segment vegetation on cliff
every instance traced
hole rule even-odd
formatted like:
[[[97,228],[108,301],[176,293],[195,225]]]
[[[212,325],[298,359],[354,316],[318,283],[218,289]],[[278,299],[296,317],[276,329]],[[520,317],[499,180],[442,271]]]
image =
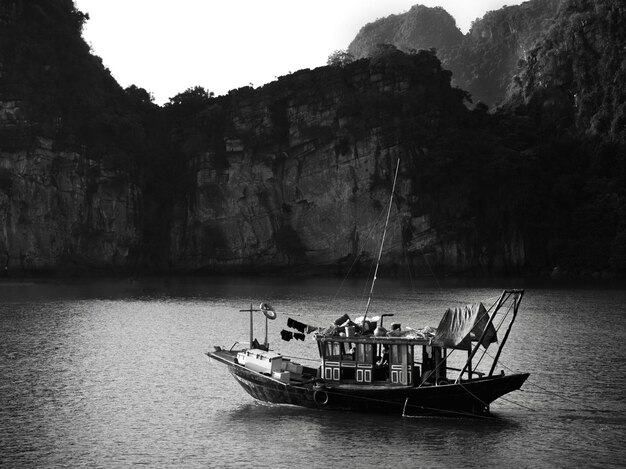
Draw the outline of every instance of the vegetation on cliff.
[[[348,47],[348,51],[356,58],[370,57],[374,55],[381,44],[391,44],[402,51],[408,52],[423,49],[445,50],[455,46],[462,40],[463,35],[457,27],[454,18],[441,7],[428,8],[422,5],[415,5],[407,13],[389,16],[363,26],[355,38]]]
[[[406,15],[396,15],[366,26],[349,49],[356,59],[340,54],[326,67],[294,73],[258,89],[244,88],[219,97],[200,87],[184,90],[163,107],[156,106],[147,91],[134,85],[123,91],[80,37],[86,16],[75,9],[72,0],[0,0],[0,158],[21,154],[28,158],[48,140],[51,150],[89,160],[92,190],[76,204],[92,206],[106,171],[115,171],[125,182],[119,192],[138,194],[131,221],[138,233],[123,262],[128,269],[209,271],[250,268],[252,259],[269,267],[310,266],[329,261],[342,265],[363,256],[363,220],[378,211],[379,197],[388,187],[391,160],[402,156],[401,181],[396,206],[402,232],[398,243],[417,259],[431,255],[447,273],[464,269],[477,274],[550,272],[554,267],[586,276],[626,272],[626,195],[624,61],[626,10],[619,1],[539,0],[489,13],[463,37],[446,11],[415,6]],[[11,210],[21,202],[15,175],[7,166],[0,174],[0,195],[5,226],[26,226]],[[79,257],[86,242],[94,246],[116,233],[96,231],[89,215],[75,224],[75,242],[65,250]],[[503,103],[493,113],[475,100]],[[54,208],[63,212],[66,201],[59,196]],[[321,188],[315,172],[328,179]],[[323,236],[321,227],[337,236]],[[342,250],[329,248],[335,241]]]
[[[612,0],[593,2],[578,0],[535,0],[489,13],[472,24],[471,31],[456,43],[436,50],[445,65],[452,70],[455,84],[470,91],[474,102],[501,103],[501,108],[493,115],[484,114],[486,107],[478,106],[474,114],[483,114],[483,125],[474,129],[479,134],[488,133],[475,141],[469,134],[461,139],[474,142],[459,154],[442,159],[450,163],[428,179],[439,189],[432,212],[436,218],[445,213],[437,205],[461,206],[462,220],[480,222],[471,228],[484,240],[510,225],[512,212],[522,230],[528,266],[559,266],[560,270],[585,274],[607,271],[624,271],[626,246],[625,151],[624,95],[625,69],[622,49],[626,41],[626,12],[621,2]],[[392,35],[400,23],[412,21],[411,15],[405,14],[383,19],[364,28],[355,39],[354,45],[384,40],[408,50],[415,45],[400,42]],[[509,190],[498,189],[498,203],[496,211],[488,191],[477,190],[478,180],[485,187],[507,180]],[[450,185],[449,174],[467,175],[467,180]],[[376,54],[374,49],[354,48],[357,57]],[[442,163],[431,160],[424,167],[436,168]],[[456,137],[449,137],[445,144],[450,150]],[[426,32],[419,40],[430,47]],[[460,197],[451,196],[449,191],[465,195]]]
[[[453,72],[454,84],[470,92],[474,103],[483,102],[491,106],[501,101],[520,59],[524,59],[545,31],[550,27],[560,0],[533,0],[517,6],[505,7],[499,10],[488,12],[484,17],[475,21],[467,34],[463,35],[457,27],[452,17],[440,7],[433,8],[417,5],[405,13],[380,19],[363,27],[348,47],[348,51],[357,58],[372,57],[381,44],[391,44],[405,52],[422,49],[435,49],[445,68]]]
[[[626,265],[626,128],[624,84],[626,80],[626,67],[622,50],[626,42],[626,7],[620,1],[602,0],[592,2],[581,0],[568,0],[561,3],[557,14],[538,45],[528,53],[511,85],[500,115],[516,115],[532,121],[542,139],[541,147],[550,152],[545,156],[551,161],[543,167],[548,178],[544,186],[546,199],[554,202],[553,218],[544,218],[551,234],[549,241],[557,255],[558,263],[568,270],[579,272],[601,267],[623,272]]]
[[[570,0],[562,3],[550,26],[546,29],[541,42],[528,52],[508,90],[506,105],[509,109],[517,104],[533,108],[550,106],[551,112],[542,112],[543,118],[570,120],[579,132],[607,136],[621,142],[626,142],[626,98],[623,93],[626,80],[626,66],[621,48],[626,42],[626,4],[612,0],[600,0],[593,2]]]
[[[529,53],[536,45],[543,33],[552,26],[553,19],[561,0],[531,0],[516,6],[504,7],[498,10],[487,12],[484,17],[473,22],[471,29],[457,45],[441,51],[440,56],[446,67],[452,70],[457,86],[469,91],[475,103],[481,101],[491,106],[501,102],[520,62],[525,60]]]

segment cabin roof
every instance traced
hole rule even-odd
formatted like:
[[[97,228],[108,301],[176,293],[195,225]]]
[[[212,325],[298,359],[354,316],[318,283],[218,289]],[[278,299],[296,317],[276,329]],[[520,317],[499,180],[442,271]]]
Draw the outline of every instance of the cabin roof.
[[[370,331],[361,332],[357,330],[347,335],[345,327],[340,327],[332,326],[326,329],[321,329],[317,331],[316,338],[317,342],[329,342],[327,341],[350,343],[393,344],[407,344],[430,345],[438,330],[431,327],[427,327],[420,329],[415,329],[408,327],[403,330],[399,329],[384,332],[384,335],[377,335]]]
[[[497,333],[482,302],[455,308],[448,308],[444,314],[437,328],[427,327],[420,329],[415,329],[408,327],[402,330],[399,324],[390,331],[380,328],[376,328],[376,322],[365,325],[362,317],[351,322],[346,314],[337,320],[345,320],[341,326],[337,326],[337,321],[328,328],[318,330],[316,340],[322,343],[327,342],[389,344],[436,345],[442,347],[456,349],[470,349],[472,341],[480,340],[483,347],[487,348],[491,342],[497,341]],[[382,329],[382,334],[378,335],[379,329]]]
[[[319,334],[315,337],[317,341],[323,343],[328,342],[357,343],[376,344],[396,344],[419,345],[431,345],[432,337],[428,338],[424,337],[408,336],[391,336],[377,337],[373,335],[348,336],[328,335],[323,335]]]

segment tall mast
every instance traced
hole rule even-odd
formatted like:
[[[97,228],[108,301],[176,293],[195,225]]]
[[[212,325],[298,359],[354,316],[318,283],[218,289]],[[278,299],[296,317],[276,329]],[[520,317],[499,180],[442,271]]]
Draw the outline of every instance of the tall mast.
[[[367,316],[371,302],[380,261],[381,259],[384,243],[391,211],[393,199],[393,195],[395,191],[396,183],[399,169],[400,159],[398,159],[397,162],[389,204],[388,209],[385,225],[382,238],[377,261],[375,270],[368,299],[364,316],[364,322]]]

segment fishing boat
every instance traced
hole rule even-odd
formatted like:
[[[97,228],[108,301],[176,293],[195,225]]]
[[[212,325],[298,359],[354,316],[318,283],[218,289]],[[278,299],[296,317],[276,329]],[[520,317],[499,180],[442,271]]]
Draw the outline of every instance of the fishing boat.
[[[394,324],[389,330],[377,324],[385,317],[358,318],[353,321],[343,315],[334,322],[346,321],[313,331],[319,353],[319,366],[305,366],[269,348],[267,340],[262,344],[251,338],[252,347],[240,349],[216,347],[214,351],[206,352],[209,358],[225,365],[244,390],[256,399],[276,404],[289,404],[311,408],[406,415],[487,415],[493,401],[521,387],[530,374],[496,372],[496,365],[509,336],[523,296],[523,290],[505,290],[491,306],[487,307],[482,303],[447,309],[438,327],[417,329]],[[509,321],[498,321],[500,328],[508,324],[487,373],[478,371],[472,365],[479,354],[496,341],[498,330],[493,321],[500,316],[509,316]],[[453,353],[467,354],[465,363],[460,369],[447,365]],[[275,317],[276,313],[263,305],[257,309],[249,308],[250,316],[259,311],[267,315],[266,320]]]
[[[319,359],[314,365],[301,363],[270,348],[268,342],[268,321],[276,319],[277,312],[267,303],[246,310],[250,315],[249,347],[237,348],[238,342],[229,348],[218,346],[206,354],[210,360],[225,365],[245,391],[258,400],[276,404],[287,404],[311,408],[378,413],[396,413],[404,416],[437,414],[450,415],[484,415],[490,413],[490,405],[499,398],[520,388],[530,374],[496,370],[501,353],[506,344],[515,321],[524,290],[504,290],[492,304],[480,302],[446,309],[437,327],[412,328],[394,322],[388,330],[383,325],[384,318],[395,315],[392,311],[378,316],[368,315],[386,232],[393,193],[393,189],[369,297],[363,316],[353,320],[346,314],[339,315],[335,321],[323,327],[311,326],[297,322],[292,323],[301,333],[310,332],[316,340]],[[253,336],[255,314],[261,312],[265,317],[265,341],[261,344]],[[499,343],[494,356],[485,352],[495,343]],[[490,366],[485,366],[485,356],[491,358]],[[399,163],[394,178],[394,189],[398,171]]]

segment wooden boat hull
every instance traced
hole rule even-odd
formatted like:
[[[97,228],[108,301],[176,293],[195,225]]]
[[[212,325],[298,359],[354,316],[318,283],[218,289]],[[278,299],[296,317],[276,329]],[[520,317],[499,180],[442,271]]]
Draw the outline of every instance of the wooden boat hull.
[[[530,374],[526,373],[479,378],[456,384],[452,383],[435,386],[407,386],[383,384],[337,384],[319,379],[312,379],[299,383],[292,382],[286,383],[272,377],[246,368],[236,363],[236,351],[219,350],[214,352],[208,352],[207,356],[227,366],[230,372],[247,393],[259,400],[276,404],[289,404],[311,408],[376,413],[393,413],[411,415],[443,414],[450,415],[481,415],[489,413],[489,405],[498,398],[520,388]]]

